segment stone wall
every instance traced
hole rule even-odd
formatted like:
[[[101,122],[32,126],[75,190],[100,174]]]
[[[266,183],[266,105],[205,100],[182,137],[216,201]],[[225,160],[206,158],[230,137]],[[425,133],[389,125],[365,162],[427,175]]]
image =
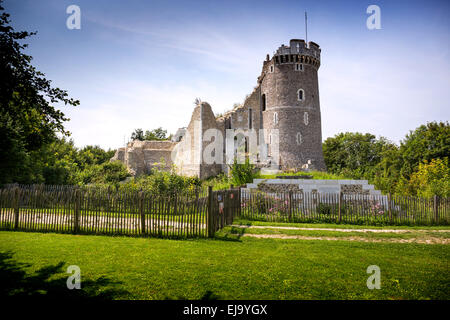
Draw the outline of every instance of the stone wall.
[[[139,141],[135,141],[129,142],[125,148],[119,148],[111,160],[117,160],[122,161],[133,175],[139,175],[149,173],[153,167],[157,166],[167,170],[171,167],[172,163],[170,155],[176,143],[169,141]]]
[[[209,145],[212,141],[204,141],[205,132],[209,129],[219,130],[215,117],[210,105],[205,102],[203,102],[197,106],[196,106],[192,114],[191,120],[182,139],[175,147],[172,156],[177,171],[181,174],[189,176],[196,176],[202,179],[215,175],[216,175],[222,171],[222,163],[206,163],[202,157],[205,147]],[[216,152],[220,152],[223,150],[219,150]]]

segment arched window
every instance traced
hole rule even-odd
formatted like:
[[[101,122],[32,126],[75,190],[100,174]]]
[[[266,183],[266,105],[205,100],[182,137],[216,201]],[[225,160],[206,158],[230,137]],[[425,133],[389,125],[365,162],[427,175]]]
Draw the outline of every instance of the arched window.
[[[272,65],[270,65],[270,73],[273,73],[274,71],[274,66]]]
[[[308,112],[304,112],[304,124],[307,125],[309,124],[309,117]]]
[[[261,107],[262,111],[266,111],[266,96],[264,93],[261,98]]]
[[[300,132],[297,132],[296,137],[296,141],[299,146],[302,142],[302,136]]]
[[[273,117],[273,122],[275,125],[278,124],[278,113],[276,112],[274,112]]]
[[[297,95],[298,101],[303,101],[305,98],[305,94],[303,89],[299,89],[297,92]]]

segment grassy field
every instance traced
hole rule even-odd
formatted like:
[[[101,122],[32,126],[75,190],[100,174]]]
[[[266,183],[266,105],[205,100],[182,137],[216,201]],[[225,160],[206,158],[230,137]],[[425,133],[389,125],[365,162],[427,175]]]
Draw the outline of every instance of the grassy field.
[[[449,267],[450,249],[448,245],[432,244],[367,243],[344,241],[314,241],[271,239],[258,239],[241,237],[226,230],[218,234],[216,239],[188,240],[172,240],[120,237],[29,233],[0,231],[0,278],[2,295],[38,295],[73,296],[121,299],[310,299],[449,299],[450,275]],[[67,269],[68,265],[77,265],[81,268],[82,290],[70,290],[66,289]],[[368,275],[365,271],[369,265],[378,265],[381,270],[381,290],[369,290],[366,285]]]

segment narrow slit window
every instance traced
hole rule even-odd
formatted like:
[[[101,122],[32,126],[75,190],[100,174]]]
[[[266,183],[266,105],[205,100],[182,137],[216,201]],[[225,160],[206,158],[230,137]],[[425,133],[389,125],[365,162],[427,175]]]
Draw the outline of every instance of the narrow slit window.
[[[297,93],[298,102],[299,101],[303,101],[305,98],[304,90],[303,89],[299,89]]]
[[[302,136],[300,132],[299,131],[296,135],[296,141],[299,146],[302,142]]]

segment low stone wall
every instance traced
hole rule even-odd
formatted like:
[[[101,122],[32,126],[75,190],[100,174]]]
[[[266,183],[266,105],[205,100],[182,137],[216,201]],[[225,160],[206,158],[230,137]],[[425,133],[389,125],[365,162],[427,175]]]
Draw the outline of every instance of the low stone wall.
[[[299,192],[300,190],[298,185],[294,184],[271,184],[262,183],[258,184],[258,190],[266,192],[274,193],[278,193],[291,192],[289,191],[295,192]]]
[[[255,179],[255,183],[246,185],[249,189],[256,188],[261,191],[271,193],[302,192],[337,193],[341,192],[345,195],[365,195],[378,194],[382,194],[371,185],[367,185],[367,181],[363,181],[359,184],[355,181],[349,180],[341,181],[332,181],[316,180],[300,180],[304,182],[291,181],[293,179],[286,179],[284,182],[283,179],[277,179],[267,180]]]
[[[349,184],[348,185],[344,184],[342,185],[341,186],[341,192],[344,194],[359,194],[368,195],[370,194],[370,190],[363,190],[362,185],[358,185],[354,184],[353,185]]]

